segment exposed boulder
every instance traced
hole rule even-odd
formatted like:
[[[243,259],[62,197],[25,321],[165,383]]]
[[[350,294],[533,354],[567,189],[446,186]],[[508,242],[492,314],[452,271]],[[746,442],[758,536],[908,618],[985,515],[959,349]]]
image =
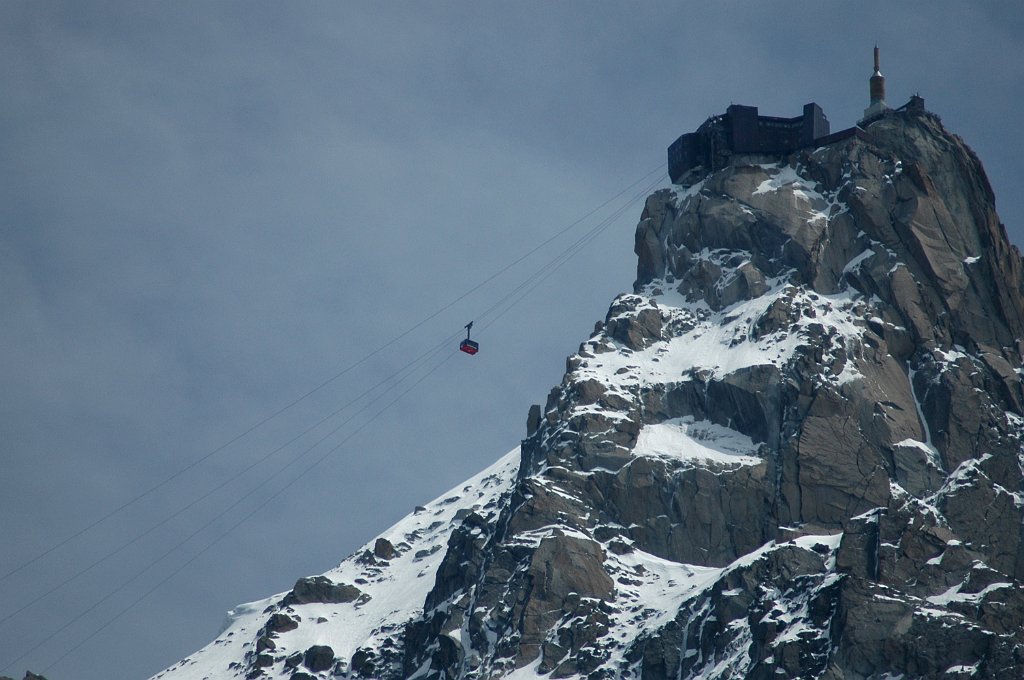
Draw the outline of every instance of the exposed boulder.
[[[394,544],[382,537],[376,540],[375,543],[373,553],[375,557],[384,560],[391,560],[396,554],[396,550]]]
[[[334,664],[334,651],[330,646],[324,645],[315,645],[310,647],[304,652],[303,659],[303,665],[313,673],[330,670]]]
[[[625,295],[619,297],[609,310],[606,320],[605,333],[610,337],[622,343],[633,350],[642,349],[661,338],[662,326],[662,317],[656,306],[651,306],[648,301],[636,296]]]
[[[297,620],[289,615],[278,612],[271,615],[265,626],[266,634],[281,633],[296,629],[299,624]]]
[[[312,577],[305,577],[298,580],[290,593],[283,599],[282,604],[286,606],[299,604],[318,603],[346,603],[356,601],[362,593],[357,587],[347,584],[333,582],[325,576],[316,576]]]

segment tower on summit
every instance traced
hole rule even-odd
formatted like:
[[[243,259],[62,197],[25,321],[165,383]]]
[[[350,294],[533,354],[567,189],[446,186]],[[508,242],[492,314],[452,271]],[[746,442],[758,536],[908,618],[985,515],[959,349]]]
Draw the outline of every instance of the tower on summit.
[[[877,44],[874,48],[874,69],[870,81],[870,103],[858,125],[833,133],[821,107],[812,102],[804,105],[802,116],[786,118],[759,115],[757,107],[731,104],[725,113],[710,117],[695,131],[682,135],[668,147],[668,169],[671,182],[689,187],[708,174],[735,163],[763,163],[805,149],[831,145],[853,137],[869,139],[862,127],[888,115],[904,115],[917,116],[925,114],[924,99],[916,94],[903,106],[891,110],[886,102],[885,79],[880,70],[880,52]]]
[[[880,70],[880,52],[877,44],[874,48],[874,70],[869,82],[870,98],[870,102],[869,107],[865,109],[863,119],[866,120],[882,113],[889,108],[885,100],[885,79]]]

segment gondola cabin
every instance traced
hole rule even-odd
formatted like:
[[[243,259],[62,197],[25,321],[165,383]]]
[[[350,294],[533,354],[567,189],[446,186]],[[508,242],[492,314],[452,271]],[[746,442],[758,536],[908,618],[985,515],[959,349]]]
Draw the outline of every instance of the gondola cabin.
[[[474,356],[479,350],[479,344],[471,339],[471,331],[473,324],[471,320],[465,327],[467,334],[465,339],[460,344],[459,349],[463,352]]]

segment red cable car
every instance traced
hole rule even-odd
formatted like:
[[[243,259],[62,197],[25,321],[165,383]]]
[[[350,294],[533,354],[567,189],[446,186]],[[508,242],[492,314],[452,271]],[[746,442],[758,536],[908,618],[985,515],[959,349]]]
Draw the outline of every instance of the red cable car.
[[[459,348],[461,351],[470,355],[475,355],[479,350],[479,344],[476,342],[470,339],[470,333],[473,322],[471,322],[465,326],[467,332],[467,336],[460,344]]]

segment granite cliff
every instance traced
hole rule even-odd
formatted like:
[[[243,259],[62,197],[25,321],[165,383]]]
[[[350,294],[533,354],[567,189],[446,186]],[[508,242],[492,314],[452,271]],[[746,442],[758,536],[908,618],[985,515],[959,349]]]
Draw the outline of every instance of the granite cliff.
[[[492,468],[415,512],[327,574],[299,580],[292,591],[236,609],[220,638],[157,678],[568,678],[1015,678],[1024,676],[1024,393],[1021,386],[1024,322],[1022,260],[996,216],[993,195],[978,158],[930,112],[890,112],[847,140],[781,157],[735,156],[725,168],[649,196],[636,232],[637,280],[568,362],[563,380],[527,418],[527,438]]]

